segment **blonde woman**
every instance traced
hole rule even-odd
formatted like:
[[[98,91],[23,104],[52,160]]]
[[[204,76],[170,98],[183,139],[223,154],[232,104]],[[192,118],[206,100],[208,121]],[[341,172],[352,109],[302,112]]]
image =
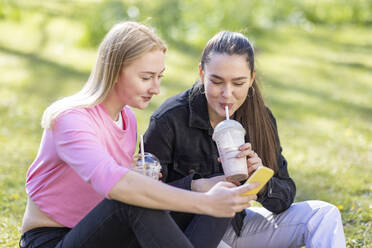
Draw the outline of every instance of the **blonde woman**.
[[[211,215],[217,217],[230,217],[249,206],[249,200],[257,199],[254,195],[244,197],[240,194],[254,188],[255,184],[237,187],[231,183],[221,182],[205,193],[193,192],[173,187],[141,175],[129,169],[135,149],[137,134],[135,117],[130,107],[142,109],[148,106],[152,96],[159,93],[160,82],[165,69],[164,58],[167,49],[164,43],[148,27],[132,22],[125,22],[116,25],[110,30],[100,45],[95,67],[82,90],[76,94],[57,101],[47,108],[43,116],[42,123],[44,131],[38,154],[27,173],[26,188],[28,200],[23,222],[20,247],[192,247],[192,236],[201,235],[194,231],[187,236],[180,230],[167,211],[161,209]],[[197,229],[197,224],[189,228]]]

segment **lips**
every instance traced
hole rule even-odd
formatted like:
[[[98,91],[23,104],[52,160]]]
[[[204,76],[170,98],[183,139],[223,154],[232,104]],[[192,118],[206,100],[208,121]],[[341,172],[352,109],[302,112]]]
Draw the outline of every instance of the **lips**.
[[[150,101],[152,97],[150,96],[143,96],[142,99],[147,102],[148,101]]]
[[[220,105],[224,110],[226,105],[227,107],[228,105],[228,109],[231,110],[233,106],[233,104],[231,103],[220,103]]]

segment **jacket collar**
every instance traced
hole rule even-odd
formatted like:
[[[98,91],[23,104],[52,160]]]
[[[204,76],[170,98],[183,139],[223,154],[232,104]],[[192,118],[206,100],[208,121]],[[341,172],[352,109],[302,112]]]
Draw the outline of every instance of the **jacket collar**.
[[[203,94],[199,91],[197,91],[192,98],[190,96],[189,101],[189,126],[192,127],[207,130],[210,136],[213,134],[213,128],[211,127],[208,112],[207,101],[205,95]],[[190,94],[191,93],[195,86],[194,84],[194,87],[190,90]]]

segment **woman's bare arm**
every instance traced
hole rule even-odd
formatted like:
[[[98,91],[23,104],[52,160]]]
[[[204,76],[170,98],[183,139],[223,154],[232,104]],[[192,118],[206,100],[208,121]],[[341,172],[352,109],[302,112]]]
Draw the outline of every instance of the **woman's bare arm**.
[[[110,198],[130,204],[150,208],[161,209],[211,215],[218,217],[232,217],[238,212],[250,206],[250,201],[256,199],[256,195],[246,196],[241,196],[241,194],[255,188],[257,184],[244,185],[237,187],[233,184],[228,182],[220,182],[211,188],[208,192],[204,193],[189,191],[170,186],[164,183],[152,179],[135,172],[129,171],[112,187],[108,195]]]

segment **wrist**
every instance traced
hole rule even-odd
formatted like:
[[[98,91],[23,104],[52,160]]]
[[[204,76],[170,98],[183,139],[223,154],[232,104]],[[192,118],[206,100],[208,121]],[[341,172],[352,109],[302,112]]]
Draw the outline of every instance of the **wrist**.
[[[211,211],[210,208],[210,196],[206,193],[199,192],[195,192],[196,195],[197,193],[197,198],[193,203],[193,208],[196,209],[199,214],[202,214],[209,215]]]

